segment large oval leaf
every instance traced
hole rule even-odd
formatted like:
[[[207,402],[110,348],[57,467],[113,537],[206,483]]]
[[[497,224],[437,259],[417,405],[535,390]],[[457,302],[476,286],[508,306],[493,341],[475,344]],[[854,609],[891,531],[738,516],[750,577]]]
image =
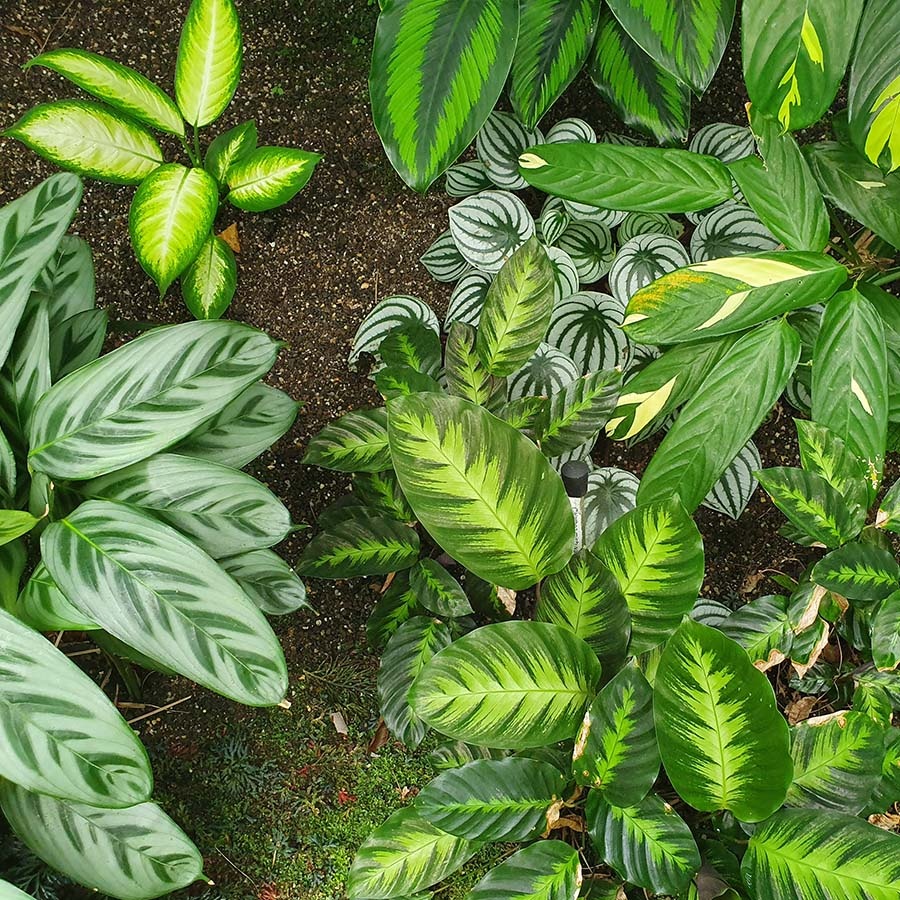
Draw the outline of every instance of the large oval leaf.
[[[568,900],[581,896],[578,892],[582,883],[581,865],[578,853],[573,847],[558,839],[537,842],[513,854],[492,869],[478,882],[467,896],[469,900]]]
[[[665,647],[654,680],[654,713],[661,757],[671,783],[685,801],[700,811],[728,809],[744,822],[758,822],[768,817],[783,804],[793,775],[787,724],[777,706],[774,693],[765,675],[754,668],[746,652],[736,643],[714,628],[686,619]]]
[[[279,345],[260,331],[232,322],[208,321],[156,328],[63,379],[47,392],[36,407],[30,429],[30,467],[58,479],[86,479],[108,473],[145,458],[181,440],[221,410],[270,369],[275,360]]]
[[[202,878],[203,861],[197,849],[184,832],[154,803],[145,803],[119,810],[100,809],[31,793],[9,782],[0,785],[0,805],[15,832],[32,851],[55,868],[88,887],[123,900],[145,900],[178,890]]]
[[[294,148],[266,146],[257,148],[242,156],[231,165],[227,173],[229,191],[227,198],[232,205],[243,210],[258,212],[270,210],[288,202],[307,184],[321,158],[319,154]]]
[[[574,540],[574,523],[562,482],[536,447],[514,428],[474,405],[458,398],[415,394],[391,400],[388,405],[388,434],[394,465],[402,490],[418,518],[437,543],[461,564],[486,580],[517,590],[527,588],[544,576],[562,568],[570,557]]]
[[[372,56],[370,93],[374,123],[393,167],[409,186],[422,192],[465,150],[485,122],[500,95],[513,58],[519,24],[518,4],[513,0],[464,0],[462,7],[456,0],[399,0],[386,6],[379,16]]]
[[[547,623],[512,621],[482,627],[459,639],[435,656],[418,676],[410,692],[410,702],[417,714],[434,728],[449,737],[493,747],[516,749],[543,746],[574,736],[600,678],[600,665],[588,645],[565,629]]]
[[[261,613],[230,576],[199,548],[170,527],[124,505],[102,501],[86,501],[70,515],[48,527],[41,540],[44,561],[55,582],[70,601],[112,635],[147,656],[225,696],[252,706],[275,705],[283,698],[287,685],[286,666],[279,642]]]

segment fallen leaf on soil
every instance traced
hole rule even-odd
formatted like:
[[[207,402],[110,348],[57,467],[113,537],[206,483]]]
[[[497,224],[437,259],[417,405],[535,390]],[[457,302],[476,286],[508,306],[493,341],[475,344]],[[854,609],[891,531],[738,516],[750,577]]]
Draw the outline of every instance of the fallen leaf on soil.
[[[747,576],[744,580],[739,590],[740,594],[748,594],[753,592],[764,578],[766,576],[761,572],[757,572]]]
[[[503,587],[498,587],[497,591],[498,597],[508,614],[513,615],[516,609],[516,591]]]
[[[795,725],[802,721],[805,721],[809,716],[816,703],[818,698],[810,696],[803,696],[789,703],[785,710],[785,714],[790,725]]]
[[[416,787],[405,786],[397,791],[401,801],[406,802],[409,798],[417,796],[420,790]]]
[[[351,803],[355,803],[358,799],[355,795],[351,794],[343,788],[338,791],[337,797],[339,804],[344,805]]]
[[[367,751],[369,755],[373,755],[384,746],[387,744],[390,738],[390,734],[384,722],[383,718],[381,718],[373,736],[368,744]]]
[[[259,889],[258,900],[280,900],[281,895],[277,887],[272,884],[266,884]]]
[[[868,823],[885,830],[892,830],[900,826],[900,815],[894,814],[874,814],[868,817]]]
[[[344,736],[348,736],[349,734],[348,728],[345,720],[343,716],[340,712],[335,712],[331,714],[332,722],[338,734]]]
[[[384,594],[388,589],[395,578],[396,572],[392,572],[388,574],[379,591],[380,594]]]
[[[236,223],[232,223],[217,235],[236,253],[241,253],[241,247]]]

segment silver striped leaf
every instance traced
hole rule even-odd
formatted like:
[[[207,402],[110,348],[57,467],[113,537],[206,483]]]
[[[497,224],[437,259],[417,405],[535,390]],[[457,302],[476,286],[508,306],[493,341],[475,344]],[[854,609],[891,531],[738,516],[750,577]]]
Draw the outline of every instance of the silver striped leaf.
[[[537,129],[529,131],[513,115],[503,112],[493,111],[476,137],[476,151],[478,158],[484,166],[487,176],[496,186],[506,190],[522,190],[528,185],[518,172],[518,158],[527,148],[543,143],[543,137]]]
[[[579,279],[582,283],[592,284],[598,281],[608,273],[616,254],[615,248],[611,232],[607,227],[595,222],[576,222],[570,224],[558,239],[557,245],[568,253],[574,263]]]
[[[682,244],[670,236],[658,234],[642,234],[622,245],[613,263],[609,273],[609,284],[612,295],[621,303],[626,304],[635,293],[660,277],[690,264],[690,257]]]
[[[699,211],[684,213],[685,217],[692,225],[697,226],[712,212],[719,207],[715,206]],[[732,180],[732,185],[733,201],[724,201],[727,202],[737,202],[748,206],[745,196],[736,181]]]
[[[575,201],[564,199],[563,203],[566,211],[573,220],[584,222],[593,222],[604,226],[609,229],[617,227],[624,219],[627,213],[623,211],[606,209]]]
[[[526,396],[549,396],[577,379],[579,375],[577,366],[569,356],[547,343],[541,343],[534,355],[517,371],[508,378],[508,395],[510,402]]]
[[[712,156],[727,164],[756,153],[756,141],[750,128],[726,123],[711,123],[699,129],[690,141],[688,149],[692,152]]]
[[[646,142],[629,136],[609,131],[604,131],[599,137],[599,143],[607,143],[620,146],[641,146],[646,144]]]
[[[304,583],[287,563],[272,550],[262,549],[242,553],[219,561],[220,567],[237,582],[261,612],[267,615],[286,615],[304,607],[310,608]]]
[[[446,171],[445,191],[449,196],[463,198],[490,188],[492,184],[485,167],[480,160],[456,163]]]
[[[712,627],[719,627],[731,615],[732,611],[729,607],[718,601],[709,598],[699,597],[693,607],[689,614],[693,620]]]
[[[363,353],[375,354],[384,338],[395,328],[413,322],[420,322],[439,334],[439,324],[435,314],[428,305],[418,298],[407,295],[392,295],[379,302],[365,317],[357,330],[348,360],[348,365],[351,371],[356,371],[360,359]]]
[[[51,330],[56,328],[65,320],[95,307],[95,276],[91,249],[83,238],[66,234],[61,238],[53,256],[36,278],[31,291],[44,295],[42,299],[48,306]]]
[[[451,326],[456,320],[472,326],[477,325],[490,286],[493,280],[491,275],[475,270],[469,270],[463,275],[455,286],[451,294],[443,326],[444,332],[449,332]]]
[[[548,461],[554,470],[561,473],[563,465],[571,461],[582,461],[588,463],[589,468],[592,464],[590,457],[597,440],[597,436],[591,436],[586,442],[560,455],[552,457],[548,457]]]
[[[653,345],[630,343],[630,356],[624,370],[625,377],[632,377],[639,372],[653,361],[662,355],[660,348]]]
[[[564,202],[560,197],[548,196],[543,205],[539,219],[537,223],[543,243],[549,245],[554,245],[568,226],[571,220],[565,209]]]
[[[502,191],[486,191],[465,199],[448,210],[451,233],[460,252],[470,265],[484,272],[497,273],[513,252],[535,234],[535,224],[525,204],[511,193]]]
[[[460,253],[448,228],[438,236],[421,257],[420,261],[435,281],[442,282],[455,282],[468,271],[469,265]]]
[[[631,212],[627,215],[618,228],[617,237],[620,245],[642,234],[662,234],[678,239],[684,232],[684,226],[678,221],[662,213]]]
[[[591,547],[606,529],[621,516],[635,508],[639,478],[631,472],[615,467],[601,467],[591,472],[588,477],[588,489],[584,499],[584,546]]]
[[[698,263],[721,258],[774,250],[780,246],[780,242],[761,221],[754,211],[741,203],[729,201],[719,206],[703,218],[691,237],[690,247],[692,260]]]
[[[597,143],[597,137],[593,128],[583,119],[573,117],[560,120],[549,129],[544,140],[545,143],[561,143],[576,142]]]
[[[762,464],[759,452],[753,441],[748,441],[728,467],[701,504],[706,507],[736,520],[740,517],[758,486],[758,482],[753,473],[762,469]]]
[[[561,351],[573,360],[580,375],[624,366],[628,359],[629,351],[628,340],[621,328],[624,312],[622,305],[609,295],[586,291],[575,294],[556,306],[552,314],[546,337],[546,342]]]
[[[563,301],[578,291],[579,283],[579,277],[576,265],[570,255],[564,250],[555,246],[545,246],[544,249],[551,262],[554,278],[554,306],[558,305]]]

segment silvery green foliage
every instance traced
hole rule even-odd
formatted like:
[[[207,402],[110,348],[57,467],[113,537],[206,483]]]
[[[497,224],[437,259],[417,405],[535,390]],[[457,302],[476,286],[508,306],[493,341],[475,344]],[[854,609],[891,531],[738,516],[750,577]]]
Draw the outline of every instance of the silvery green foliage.
[[[439,325],[437,317],[430,307],[418,298],[407,295],[392,295],[379,302],[367,315],[358,327],[347,363],[351,370],[355,370],[363,353],[374,354],[384,339],[391,331],[400,326],[418,322],[439,333]]]
[[[513,194],[505,191],[490,190],[468,197],[449,209],[450,230],[457,247],[465,260],[476,269],[493,274],[499,271],[506,259],[520,246],[535,234],[535,224],[525,204]]]
[[[476,153],[488,177],[496,186],[505,190],[520,190],[528,186],[518,172],[518,158],[525,149],[543,142],[543,137],[538,130],[530,131],[524,128],[515,117],[507,113],[495,111],[490,116],[476,138]]]
[[[548,396],[578,378],[580,373],[574,361],[566,354],[547,343],[542,343],[529,361],[509,377],[509,399],[514,400],[527,396]]]
[[[474,161],[457,163],[449,168],[446,173],[445,186],[446,192],[449,196],[463,198],[491,188],[492,183],[482,162],[476,160]]]
[[[748,442],[729,466],[704,500],[703,505],[733,519],[738,519],[745,509],[757,487],[758,483],[753,473],[762,468],[761,458],[758,450],[752,440]]]
[[[551,262],[554,272],[555,289],[554,296],[554,301],[557,305],[566,298],[577,292],[579,285],[579,276],[576,265],[572,258],[565,250],[555,246],[545,246],[545,250]]]
[[[693,152],[712,156],[727,164],[754,154],[756,150],[755,138],[749,128],[725,123],[713,123],[700,128],[691,140],[688,149]]]
[[[691,237],[690,248],[693,262],[702,262],[723,257],[731,257],[750,253],[774,250],[781,244],[748,206],[737,202],[728,202],[716,208],[702,219]]]
[[[567,118],[559,121],[552,126],[547,133],[545,139],[545,143],[555,143],[578,142],[597,143],[597,137],[593,128],[586,122],[579,118]]]
[[[485,299],[488,289],[493,280],[490,275],[476,270],[470,270],[462,276],[455,286],[451,294],[444,323],[444,330],[448,331],[451,324],[455,321],[461,321],[471,325],[477,324]]]
[[[690,264],[689,255],[681,243],[668,235],[652,234],[641,234],[621,246],[609,272],[610,293],[624,306],[636,292],[663,275]]]
[[[455,282],[469,270],[469,265],[459,252],[449,228],[440,234],[420,258],[421,262],[434,280],[441,282]]]
[[[574,294],[556,306],[553,312],[547,334],[547,342],[560,350],[573,360],[580,374],[584,374],[624,366],[629,357],[629,344],[621,325],[625,309],[614,297],[596,292],[586,291]]]
[[[616,254],[613,238],[609,228],[596,222],[584,222],[574,221],[558,237],[557,245],[568,253],[574,263],[580,281],[584,284],[595,284],[608,273]]]
[[[615,467],[595,468],[590,474],[588,480],[588,491],[584,499],[585,545],[592,546],[604,531],[615,521],[626,513],[635,508],[639,478],[631,472]]]

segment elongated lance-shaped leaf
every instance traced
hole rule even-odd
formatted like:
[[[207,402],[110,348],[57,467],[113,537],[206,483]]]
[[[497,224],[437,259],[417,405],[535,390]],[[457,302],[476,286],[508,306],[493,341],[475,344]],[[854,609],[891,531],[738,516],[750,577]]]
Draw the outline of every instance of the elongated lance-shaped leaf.
[[[172,163],[161,166],[142,182],[133,199],[129,216],[129,230],[137,259],[146,272],[155,280],[161,295],[165,293],[172,281],[196,259],[208,237],[218,207],[218,193],[215,180],[203,170]]]
[[[109,318],[106,310],[88,309],[62,321],[57,327],[51,329],[49,337],[49,361],[51,378],[54,382],[100,357],[106,337]]]
[[[843,77],[850,55],[863,5],[862,0],[806,0],[802,3],[782,3],[777,0],[760,0],[743,4],[742,41],[744,76],[749,95],[754,105],[779,121],[782,131],[793,131],[816,123],[832,104]]]
[[[535,446],[514,428],[474,405],[458,398],[420,394],[396,398],[388,403],[388,431],[392,458],[400,486],[415,514],[432,538],[462,565],[484,579],[518,591],[532,585],[541,578],[563,567],[571,555],[575,529],[561,480]]]
[[[652,793],[630,807],[618,807],[609,803],[601,791],[593,790],[588,795],[586,814],[591,840],[600,857],[630,882],[647,888],[655,893],[678,894],[685,889],[694,873],[700,868],[701,858],[690,829],[673,808]]]
[[[569,900],[580,895],[579,890],[582,883],[581,865],[577,851],[565,842],[557,840],[539,841],[513,854],[492,869],[475,885],[467,896],[468,900]]]
[[[589,0],[526,0],[521,4],[518,40],[510,74],[510,101],[517,116],[529,128],[535,128],[539,121],[580,71],[592,44],[597,18],[597,5]]]
[[[878,669],[884,671],[894,671],[900,664],[900,592],[896,591],[881,602],[872,620],[872,646],[873,660]]]
[[[794,776],[786,800],[786,806],[837,810],[854,815],[863,811],[882,776],[882,759],[884,755],[884,729],[864,713],[845,710],[795,725],[792,729],[792,754],[794,762]]]
[[[543,582],[535,611],[535,618],[566,628],[587,642],[595,652],[606,669],[614,670],[624,658],[630,635],[630,613],[619,583],[605,564],[586,548],[575,555],[564,569],[550,576]]]
[[[515,0],[466,0],[461,8],[455,0],[402,0],[380,11],[375,37],[370,76],[370,94],[374,123],[390,161],[402,179],[414,189],[423,193],[471,142],[488,117],[500,95],[512,63],[519,26],[519,8]]]
[[[396,811],[366,838],[355,857],[347,877],[347,894],[353,900],[381,900],[409,895],[437,883],[458,869],[475,854],[481,845],[446,833],[436,828],[420,816],[416,808],[408,807]]]
[[[140,741],[94,682],[42,636],[0,608],[6,650],[0,668],[0,775],[30,790],[105,807],[124,807],[147,800],[153,788],[149,761]]]
[[[271,550],[261,549],[242,553],[220,560],[219,564],[240,586],[261,612],[267,615],[284,615],[308,606],[305,586],[289,565]]]
[[[95,277],[91,248],[83,238],[66,234],[60,238],[54,253],[39,274],[33,285],[33,290],[42,295],[41,302],[47,304],[52,329],[56,328],[65,320],[77,314],[95,308]]]
[[[449,737],[498,748],[519,749],[543,746],[574,736],[599,680],[601,667],[589,646],[566,629],[548,623],[512,621],[482,627],[469,633],[436,655],[418,676],[410,692],[410,702],[415,712],[431,726]]]
[[[117,115],[101,104],[78,100],[64,100],[38,105],[27,112],[4,134],[18,140],[42,157],[70,171],[114,183],[137,184],[154,171],[163,161],[162,151],[153,136],[142,126],[125,117]]]
[[[63,801],[27,791],[7,782],[0,786],[0,805],[14,831],[35,854],[55,868],[89,888],[126,900],[147,900],[184,887],[202,878],[202,857],[187,835],[155,803],[141,803],[126,809],[102,809],[83,804]]]
[[[900,51],[892,37],[900,31],[900,10],[889,0],[876,0],[865,4],[852,63],[849,86],[849,131],[854,144],[873,163],[891,172],[900,167]]]
[[[20,610],[17,601],[21,578],[26,566],[27,559],[23,540],[19,539],[5,544],[0,549],[0,609],[8,611],[18,616]]]
[[[287,687],[286,665],[279,643],[265,619],[237,583],[197,546],[169,526],[122,504],[94,500],[85,502],[69,516],[49,526],[40,539],[44,561],[55,582],[74,605],[118,639],[172,669],[225,696],[255,707],[278,704]]]
[[[900,480],[898,480],[888,490],[881,501],[875,523],[877,527],[895,533],[900,532]]]
[[[401,625],[415,615],[422,615],[426,611],[418,604],[418,599],[410,587],[408,570],[401,570],[396,573],[389,587],[377,601],[366,623],[366,637],[369,644],[376,649],[383,649],[391,637]]]
[[[445,772],[433,780],[420,791],[416,804],[421,815],[441,830],[472,840],[483,841],[519,841],[532,839],[549,827],[551,813],[558,808],[564,797],[566,778],[558,769],[548,763],[520,757],[512,757],[502,760],[477,760]]]
[[[846,279],[847,271],[831,258],[820,254],[797,252],[767,252],[696,263],[666,275],[636,293],[629,302],[623,326],[631,339],[643,343],[666,344],[703,339],[744,330],[774,316],[806,306],[831,296]]]
[[[671,74],[660,66],[635,42],[610,11],[602,11],[589,66],[590,77],[603,98],[612,105],[625,124],[648,132],[661,143],[684,141],[687,137],[690,114],[690,90]]]
[[[883,324],[876,310],[864,295],[853,289],[837,295],[827,304],[815,345],[812,381],[812,420],[828,427],[854,450],[863,461],[870,486],[870,500],[874,497],[882,476],[887,439],[888,387],[887,359]]]
[[[345,472],[363,471],[378,472],[389,468],[391,463],[387,434],[387,413],[385,407],[369,410],[354,411],[329,424],[310,441],[302,463]]]
[[[181,281],[182,296],[188,308],[196,319],[219,319],[230,304],[236,290],[237,268],[233,251],[223,239],[210,233],[206,239],[195,259],[182,274]]]
[[[756,822],[765,819],[782,805],[791,782],[792,768],[787,724],[778,709],[772,687],[764,674],[755,669],[744,649],[716,629],[686,619],[664,649],[654,681],[654,713],[660,752],[667,775],[681,798],[700,811],[729,809],[743,822]]]
[[[576,781],[602,792],[605,801],[620,807],[636,805],[647,796],[659,773],[660,761],[653,720],[653,691],[645,676],[636,665],[628,665],[606,684],[588,709],[581,729],[576,739],[572,765]]]
[[[830,552],[815,565],[812,572],[812,580],[823,587],[849,599],[869,602],[883,600],[900,587],[900,566],[890,551],[870,543],[858,541],[846,544]]]
[[[204,167],[216,180],[221,185],[225,185],[230,167],[257,147],[258,133],[255,122],[251,120],[240,124],[219,135],[209,143],[204,159]]]
[[[258,382],[246,389],[211,418],[207,419],[172,449],[179,454],[205,459],[235,468],[242,468],[273,444],[289,430],[297,415],[298,404],[282,391]]]
[[[851,900],[891,900],[900,890],[900,838],[850,815],[829,811],[800,809],[779,811],[753,832],[741,868],[743,878],[753,897],[777,897],[781,900],[828,900],[834,896]]]
[[[34,570],[19,595],[15,611],[19,618],[34,629],[43,632],[55,630],[96,631],[99,627],[93,620],[73,606],[56,585],[42,561]]]
[[[702,538],[677,497],[640,506],[617,519],[601,535],[594,547],[594,552],[613,572],[625,596],[632,620],[631,652],[636,656],[662,643],[677,627],[680,620],[693,606],[703,581],[704,560]]]
[[[853,515],[858,515],[858,509],[868,510],[868,496],[865,467],[859,457],[854,454],[845,442],[826,426],[806,420],[796,419],[795,423],[802,466],[808,472],[819,475],[841,494]]]
[[[29,192],[0,209],[0,331],[0,366],[5,361],[19,325],[32,287],[42,269],[52,260],[58,244],[73,217],[82,193],[81,181],[72,175],[58,174],[43,182]]]
[[[404,494],[394,470],[390,469],[379,473],[356,473],[353,478],[353,492],[365,505],[378,513],[402,522],[409,522],[417,518]]]
[[[247,211],[260,212],[276,208],[288,202],[307,184],[321,158],[319,154],[291,147],[264,146],[257,148],[238,158],[228,169],[227,178],[229,189],[227,199],[233,206]]]
[[[568,143],[537,146],[526,151],[519,159],[521,175],[534,187],[564,199],[615,210],[669,213],[699,211],[732,199],[732,181],[726,168],[714,158],[679,150],[596,144]]]
[[[783,661],[790,652],[793,635],[788,610],[788,600],[785,596],[775,595],[755,598],[731,614],[718,626],[722,632],[745,649],[755,667],[763,671]]]
[[[638,504],[678,494],[689,513],[696,509],[778,400],[799,359],[801,342],[796,332],[783,320],[776,320],[741,337],[704,381],[695,396],[687,402],[644,472],[638,492]]]
[[[163,131],[180,136],[184,136],[184,122],[174,102],[160,89],[147,78],[133,69],[98,54],[79,49],[64,48],[48,51],[30,60],[24,67],[41,66],[63,75],[79,87],[140,122]]]
[[[181,32],[175,74],[175,91],[179,109],[187,122],[196,128],[209,124],[219,117],[231,101],[240,77],[243,53],[242,37],[237,11],[233,0],[192,0]]]
[[[449,645],[452,639],[448,626],[436,619],[417,615],[400,625],[389,640],[382,658],[377,681],[379,705],[385,724],[392,735],[410,747],[419,746],[427,731],[427,726],[416,714],[409,703],[408,696],[411,686],[422,669],[438,651]]]
[[[461,585],[440,563],[432,559],[422,559],[410,570],[410,587],[416,594],[421,605],[434,614],[445,617],[458,617],[472,613],[472,608]]]
[[[506,379],[488,373],[476,352],[476,331],[472,326],[462,321],[454,321],[450,327],[445,350],[444,364],[448,389],[451,394],[481,406],[492,412],[496,412],[506,401]]]
[[[291,530],[290,513],[268,488],[249,475],[217,463],[171,454],[159,454],[133,465],[85,483],[79,490],[83,496],[120,502],[144,510],[181,531],[215,559],[247,551],[267,548],[282,541]]]
[[[541,449],[548,456],[557,456],[595,439],[606,424],[614,408],[622,383],[621,371],[615,369],[586,375],[551,395],[542,420],[538,425]]]
[[[234,322],[212,321],[181,324],[154,329],[61,380],[42,397],[34,412],[30,432],[30,466],[55,478],[86,479],[104,474],[141,460],[181,440],[219,412],[273,366],[279,345],[259,331]]]
[[[8,440],[0,427],[0,497],[11,501],[16,493],[17,469],[15,454]]]
[[[316,536],[306,547],[298,564],[300,574],[319,578],[344,579],[366,575],[384,574],[413,566],[419,555],[419,536],[414,530],[391,518],[379,516],[363,519],[348,519],[330,527]]]

